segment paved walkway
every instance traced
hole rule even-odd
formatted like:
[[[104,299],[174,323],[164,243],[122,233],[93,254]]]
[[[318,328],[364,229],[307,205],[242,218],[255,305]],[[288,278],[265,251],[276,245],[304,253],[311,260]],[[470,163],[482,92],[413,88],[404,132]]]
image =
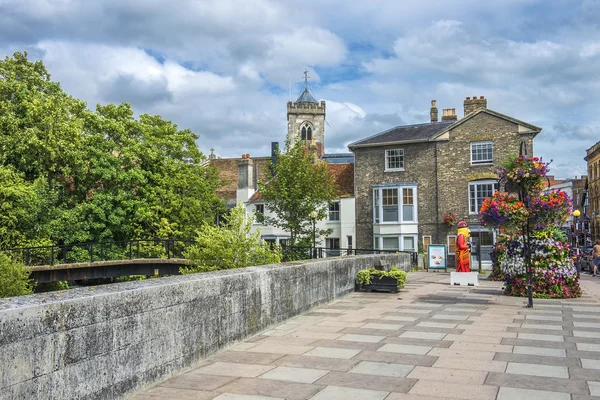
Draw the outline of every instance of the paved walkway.
[[[478,288],[450,287],[448,274],[409,273],[406,288],[398,294],[372,293],[354,293],[305,314],[221,352],[194,368],[136,395],[133,399],[181,399],[254,400],[293,399],[332,400],[424,400],[428,399],[577,400],[600,398],[600,278],[582,277],[584,297],[572,300],[534,300],[535,309],[523,309],[524,299],[502,296],[500,283],[484,281]]]

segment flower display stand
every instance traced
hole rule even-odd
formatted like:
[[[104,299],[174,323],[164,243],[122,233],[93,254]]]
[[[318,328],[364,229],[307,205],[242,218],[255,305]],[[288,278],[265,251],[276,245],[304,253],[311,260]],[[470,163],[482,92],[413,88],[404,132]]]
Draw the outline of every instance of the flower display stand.
[[[451,272],[450,281],[450,285],[473,286],[479,286],[478,279],[478,272]]]

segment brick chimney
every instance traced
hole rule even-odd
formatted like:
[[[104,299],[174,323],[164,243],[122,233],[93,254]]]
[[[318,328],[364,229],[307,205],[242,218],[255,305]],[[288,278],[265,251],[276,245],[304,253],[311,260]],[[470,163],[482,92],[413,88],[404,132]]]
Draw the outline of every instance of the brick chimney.
[[[436,106],[436,100],[432,100],[431,102],[430,117],[431,122],[438,122],[438,110]]]
[[[457,116],[454,108],[450,108],[452,109],[443,109],[442,120],[443,121],[455,121],[457,120]]]
[[[487,100],[484,96],[480,96],[480,97],[475,96],[471,99],[470,97],[466,97],[465,101],[464,102],[464,116],[466,116],[480,109],[486,109],[487,107]]]

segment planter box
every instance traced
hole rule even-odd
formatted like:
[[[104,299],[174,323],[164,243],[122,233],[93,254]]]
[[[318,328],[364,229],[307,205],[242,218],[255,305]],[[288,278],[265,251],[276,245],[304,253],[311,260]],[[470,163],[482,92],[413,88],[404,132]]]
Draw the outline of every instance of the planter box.
[[[356,291],[382,291],[395,293],[399,291],[398,285],[398,281],[396,278],[388,277],[384,277],[380,279],[374,275],[370,284],[364,285],[356,283],[355,288]]]

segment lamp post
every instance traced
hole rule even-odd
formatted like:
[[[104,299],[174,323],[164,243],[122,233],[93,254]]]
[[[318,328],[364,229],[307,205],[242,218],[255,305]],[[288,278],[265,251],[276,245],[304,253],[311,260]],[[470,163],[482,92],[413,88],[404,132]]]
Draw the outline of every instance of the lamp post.
[[[312,220],[312,225],[313,229],[312,234],[313,243],[312,258],[316,258],[317,253],[316,250],[316,220],[318,216],[318,215],[317,211],[313,210],[312,212],[311,210],[310,216]]]
[[[574,231],[575,239],[575,250],[576,260],[575,258],[577,273],[579,274],[580,267],[579,265],[580,261],[579,250],[579,239],[578,230],[579,232],[578,225],[578,218],[581,214],[579,210],[575,209],[572,214],[575,218],[575,233]]]

